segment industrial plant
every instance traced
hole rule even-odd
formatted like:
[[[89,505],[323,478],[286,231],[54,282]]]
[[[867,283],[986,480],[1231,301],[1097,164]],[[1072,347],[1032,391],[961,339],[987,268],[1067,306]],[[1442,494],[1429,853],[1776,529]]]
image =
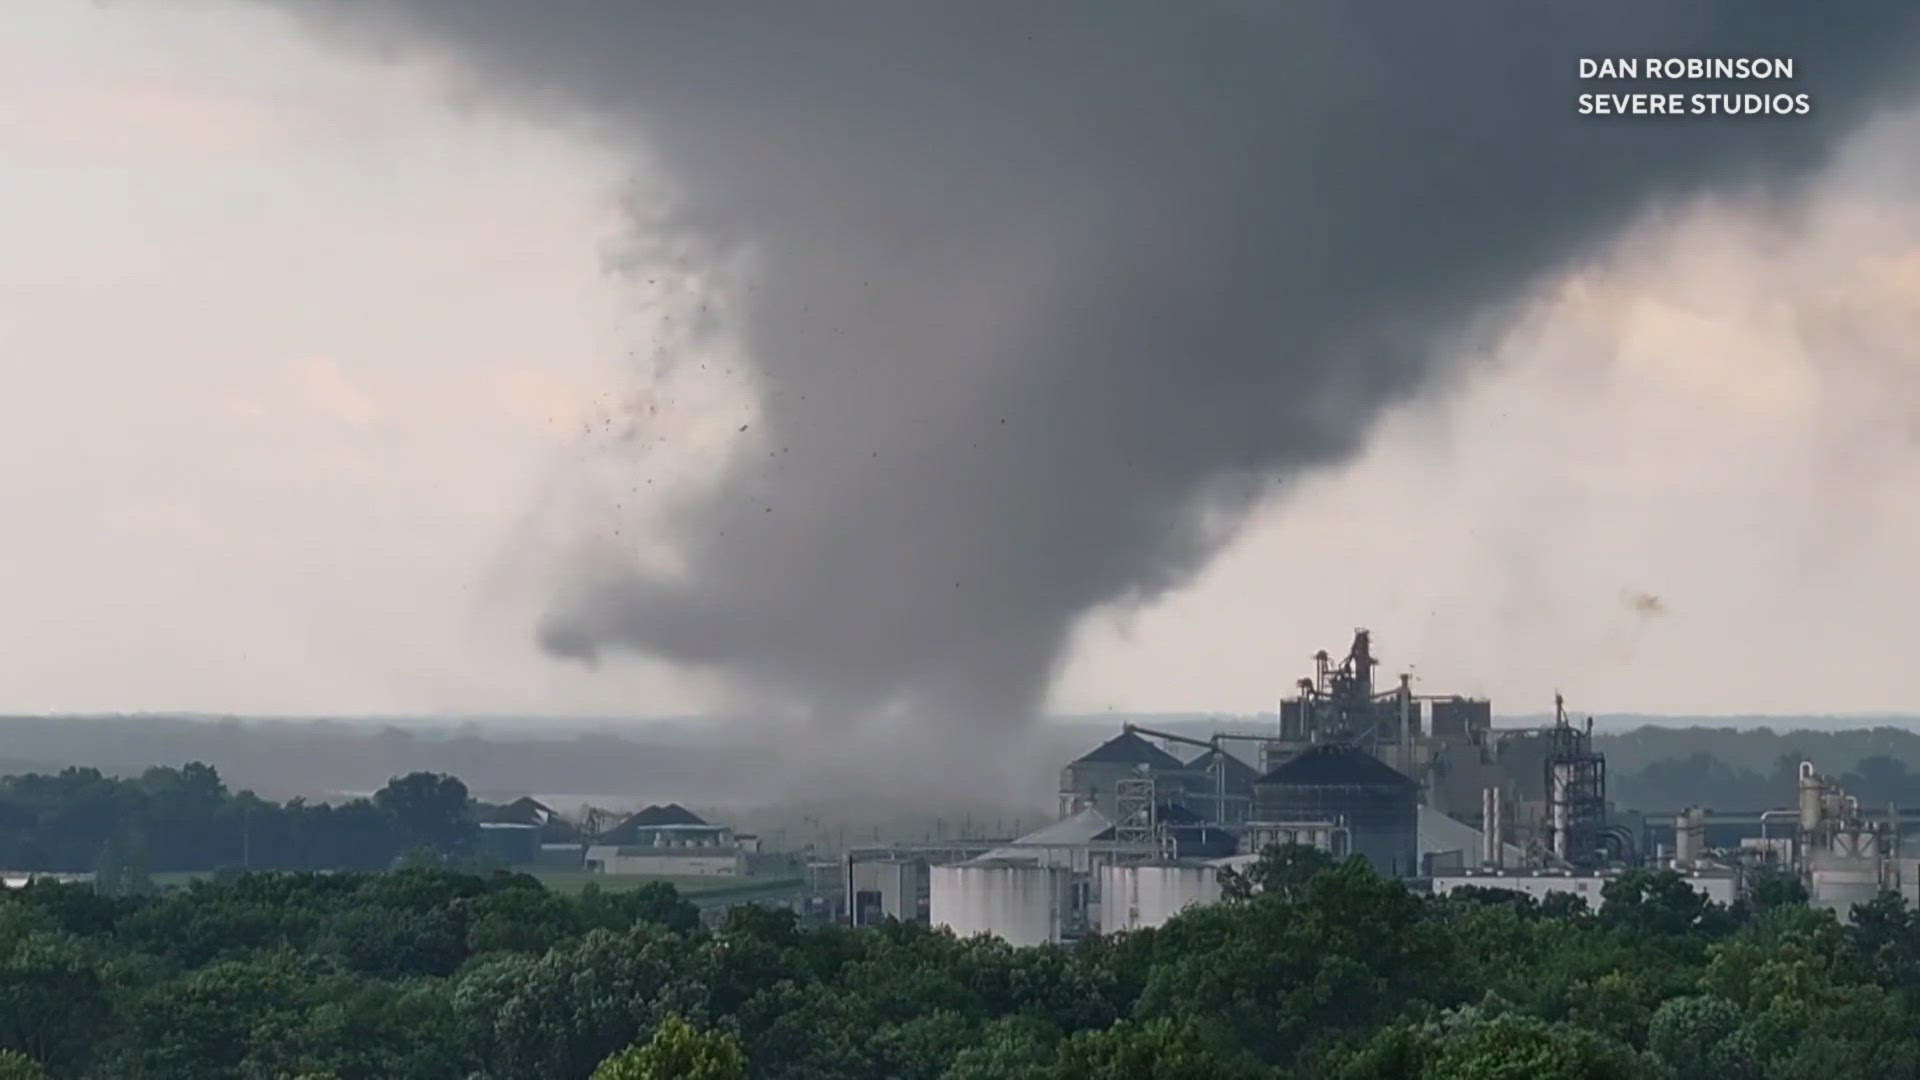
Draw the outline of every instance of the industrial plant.
[[[856,927],[898,918],[1029,945],[1156,926],[1188,907],[1220,901],[1223,871],[1243,867],[1274,846],[1301,845],[1365,861],[1377,872],[1439,895],[1470,886],[1532,894],[1568,893],[1598,907],[1608,881],[1633,868],[1674,870],[1710,901],[1731,903],[1760,875],[1796,876],[1814,900],[1846,917],[1852,905],[1892,890],[1920,900],[1920,859],[1898,856],[1901,815],[1891,807],[1877,820],[1808,764],[1801,765],[1799,806],[1716,816],[1699,807],[1653,816],[1619,813],[1608,800],[1606,760],[1593,746],[1592,721],[1574,722],[1557,694],[1550,724],[1496,729],[1489,700],[1454,694],[1415,693],[1409,674],[1380,686],[1371,633],[1360,628],[1342,659],[1316,653],[1313,671],[1279,704],[1277,726],[1263,733],[1217,732],[1200,738],[1131,724],[1061,769],[1055,823],[1015,839],[860,847],[843,854],[844,919]]]

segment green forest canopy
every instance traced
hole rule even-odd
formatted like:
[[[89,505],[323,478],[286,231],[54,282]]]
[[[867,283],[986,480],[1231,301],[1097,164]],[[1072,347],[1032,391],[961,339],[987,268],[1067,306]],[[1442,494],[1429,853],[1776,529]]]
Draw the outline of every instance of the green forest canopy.
[[[378,874],[251,874],[151,897],[101,898],[83,887],[41,883],[0,894],[0,1049],[0,1067],[73,1077],[526,1079],[687,1075],[791,1078],[1398,1077],[1902,1077],[1920,1072],[1920,920],[1896,897],[1861,908],[1846,927],[1779,882],[1731,909],[1710,904],[1673,875],[1636,872],[1612,882],[1599,913],[1565,897],[1542,902],[1486,889],[1427,899],[1350,863],[1295,850],[1264,859],[1225,903],[1187,912],[1159,929],[1028,950],[909,925],[803,928],[790,913],[739,907],[711,929],[670,888],[562,897],[524,876],[417,869]]]

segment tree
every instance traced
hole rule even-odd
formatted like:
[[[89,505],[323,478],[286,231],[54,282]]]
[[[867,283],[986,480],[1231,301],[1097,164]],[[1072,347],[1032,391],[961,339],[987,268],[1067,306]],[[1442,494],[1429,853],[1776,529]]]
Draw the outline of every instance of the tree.
[[[542,888],[536,880],[527,878],[527,884],[498,889],[468,902],[467,947],[470,952],[514,951],[541,954],[562,941],[577,935],[582,926],[577,903]]]
[[[444,907],[423,912],[370,907],[346,909],[333,917],[327,930],[316,939],[315,947],[338,956],[349,970],[389,978],[413,975],[450,975],[466,957],[465,930],[454,912]]]
[[[1016,1015],[988,1023],[972,1044],[955,1055],[952,1064],[941,1080],[1045,1080],[1053,1061],[1057,1036],[1045,1023],[1033,1017]]]
[[[523,954],[499,953],[463,971],[452,999],[467,1038],[492,1074],[534,1080],[560,1080],[585,1075],[607,1056],[634,1042],[653,1018],[676,1011],[687,1012],[705,987],[690,967],[689,942],[652,924],[640,923],[620,935],[597,929],[536,959]]]
[[[1671,871],[1632,870],[1608,882],[1602,888],[1601,920],[1606,925],[1665,935],[1724,929],[1730,922],[1724,909],[1714,904],[1683,878]]]
[[[8,1050],[0,1050],[0,1080],[46,1080],[47,1074],[30,1058],[16,1051]]]
[[[1648,1026],[1648,1048],[1679,1077],[1709,1076],[1732,1080],[1745,1080],[1759,1075],[1754,1042],[1741,1031],[1743,1016],[1736,1004],[1715,995],[1679,997],[1663,1003],[1655,1012]]]
[[[299,1080],[351,1080],[374,1077],[414,1080],[470,1080],[478,1064],[454,1020],[444,981],[387,982],[363,979],[342,979],[308,987],[310,1006],[291,1028],[275,1031],[264,1041],[273,1044],[275,1052],[255,1059],[253,1077],[300,1075]]]
[[[1264,1062],[1310,1069],[1307,1058],[1317,1045],[1362,1036],[1424,999],[1450,1004],[1463,969],[1450,936],[1435,933],[1426,916],[1431,906],[1396,881],[1381,879],[1363,860],[1353,859],[1313,874],[1302,888],[1280,877],[1247,901],[1189,911],[1147,935],[1129,935],[1128,946],[1151,953],[1131,1015],[1135,1019],[1169,1016],[1203,1022]]]
[[[636,889],[607,891],[590,882],[582,890],[574,903],[584,926],[623,931],[639,922],[654,923],[679,932],[690,932],[700,925],[699,909],[681,897],[671,883],[651,882]]]
[[[1243,872],[1224,870],[1221,875],[1223,894],[1230,899],[1245,899],[1257,892],[1289,900],[1298,898],[1316,875],[1335,866],[1335,860],[1327,853],[1311,846],[1291,844],[1268,846],[1256,861]]]
[[[1537,916],[1540,911],[1539,901],[1530,894],[1503,888],[1468,885],[1455,888],[1446,894],[1447,901],[1458,904],[1479,904],[1509,907],[1524,916]]]
[[[1890,803],[1910,803],[1914,798],[1917,778],[1909,772],[1905,763],[1887,754],[1876,754],[1860,759],[1852,771],[1840,778],[1842,788],[1865,804],[1883,806]]]
[[[66,934],[27,929],[16,910],[0,909],[0,929],[0,1046],[45,1063],[65,1075],[76,1070],[98,1039],[101,1028],[113,1018],[109,993],[96,967],[89,962],[84,943]]]
[[[606,1059],[593,1071],[592,1080],[743,1080],[746,1075],[745,1057],[736,1039],[730,1033],[698,1030],[675,1014],[664,1020],[645,1044],[631,1047]]]
[[[124,1056],[104,1072],[109,1075],[140,1076],[190,1076],[212,1080],[279,1074],[284,1070],[252,1067],[288,1052],[284,1032],[290,1031],[301,1011],[301,994],[315,981],[317,965],[286,954],[262,956],[210,965],[176,980],[151,985],[130,1007]]]
[[[1509,1011],[1490,1016],[1480,1007],[1468,1007],[1429,1025],[1388,1028],[1377,1035],[1358,1053],[1348,1058],[1336,1072],[1344,1080],[1629,1080],[1658,1074],[1656,1064],[1626,1045],[1583,1029]]]
[[[1050,1080],[1106,1080],[1125,1077],[1131,1080],[1234,1080],[1259,1076],[1263,1070],[1238,1056],[1223,1051],[1195,1020],[1164,1017],[1139,1023],[1122,1021],[1105,1030],[1074,1035],[1061,1044],[1055,1064],[1046,1074]]]
[[[1441,1038],[1422,1075],[1439,1080],[1636,1080],[1649,1074],[1649,1063],[1627,1046],[1588,1031],[1515,1014],[1509,1014],[1454,1029]]]
[[[374,796],[374,804],[392,819],[407,843],[448,851],[463,847],[469,830],[465,817],[469,789],[455,777],[438,773],[416,772],[394,778]]]
[[[1795,875],[1775,870],[1758,869],[1750,872],[1746,893],[1743,902],[1745,911],[1757,915],[1785,906],[1805,906],[1810,900],[1805,887]]]

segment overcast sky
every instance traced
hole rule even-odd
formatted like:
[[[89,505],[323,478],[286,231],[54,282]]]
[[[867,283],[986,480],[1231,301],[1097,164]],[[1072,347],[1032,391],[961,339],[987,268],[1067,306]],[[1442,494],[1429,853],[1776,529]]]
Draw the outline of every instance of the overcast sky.
[[[270,11],[211,2],[165,6],[14,0],[0,45],[0,497],[0,711],[191,710],[275,713],[670,713],[729,705],[718,683],[620,656],[588,669],[541,653],[532,634],[552,587],[553,555],[581,526],[644,531],[650,493],[610,464],[611,430],[636,401],[630,358],[664,344],[622,214],[637,166],[579,130],[467,108],[438,71],[327,48]],[[1052,701],[1058,710],[1268,710],[1320,646],[1338,650],[1355,624],[1371,626],[1389,670],[1411,665],[1425,689],[1487,693],[1507,712],[1546,709],[1557,687],[1588,711],[1765,712],[1913,710],[1906,661],[1920,635],[1920,198],[1920,115],[1897,111],[1853,139],[1842,161],[1785,215],[1725,204],[1669,208],[1542,292],[1527,318],[1451,392],[1391,414],[1360,459],[1283,488],[1193,585],[1141,611],[1096,613],[1083,627]],[[719,352],[676,385],[647,468],[660,487],[700,481],[753,399]]]

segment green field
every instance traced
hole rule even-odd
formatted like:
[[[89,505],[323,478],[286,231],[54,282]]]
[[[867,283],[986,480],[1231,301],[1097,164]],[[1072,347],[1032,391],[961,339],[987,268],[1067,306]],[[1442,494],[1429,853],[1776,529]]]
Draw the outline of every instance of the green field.
[[[577,893],[590,883],[605,891],[625,891],[656,883],[668,883],[685,895],[732,889],[755,879],[719,877],[655,875],[618,875],[593,872],[582,869],[541,869],[523,871],[538,879],[549,889],[570,894]]]
[[[749,878],[612,875],[581,870],[536,870],[530,872],[551,890],[569,895],[578,894],[587,884],[594,884],[604,890],[627,890],[658,882],[670,884],[693,903],[704,908],[723,907],[739,902],[790,897],[803,889],[805,884],[801,878]]]

